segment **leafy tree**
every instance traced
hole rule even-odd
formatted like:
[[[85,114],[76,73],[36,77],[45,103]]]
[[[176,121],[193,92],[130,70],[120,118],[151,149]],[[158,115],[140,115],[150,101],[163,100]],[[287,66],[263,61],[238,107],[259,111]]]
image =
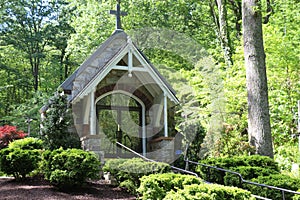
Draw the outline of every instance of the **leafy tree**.
[[[73,124],[71,118],[71,110],[68,104],[67,95],[65,95],[61,92],[57,92],[49,101],[47,105],[43,108],[43,112],[45,112],[45,117],[42,122],[42,133],[41,137],[45,142],[46,146],[51,150],[60,148],[61,147],[65,149],[70,148],[80,148],[80,143],[78,135],[76,133],[70,132]]]
[[[9,106],[10,110],[12,110],[11,114],[4,117],[3,118],[5,121],[18,127],[22,130],[27,130],[29,136],[31,136],[35,137],[39,135],[40,131],[40,113],[39,111],[43,105],[44,100],[48,98],[47,94],[40,92],[38,92],[34,94],[32,98],[25,99],[24,103],[19,103],[21,104],[15,105],[13,104]]]
[[[267,156],[273,157],[273,151],[269,112],[268,93],[266,70],[264,46],[263,47],[262,19],[260,1],[252,0],[243,0],[242,6],[243,10],[243,27],[244,47],[244,51],[246,67],[246,75],[248,98],[248,129],[250,140],[250,144],[256,147],[256,153]]]
[[[70,4],[68,5],[68,9],[74,10],[70,16],[70,25],[73,27],[74,31],[70,36],[68,40],[68,46],[66,50],[66,54],[69,55],[68,59],[71,64],[77,66],[81,64],[99,45],[113,33],[114,27],[114,18],[110,15],[108,11],[113,8],[115,4],[112,4],[107,1],[89,0],[78,1],[76,0],[69,0]]]
[[[300,48],[296,48],[300,45],[300,38],[299,34],[300,28],[299,24],[300,20],[300,16],[297,14],[299,11],[299,2],[295,1],[286,1],[276,0],[273,5],[273,14],[268,23],[264,28],[264,34],[268,67],[269,95],[270,106],[271,124],[275,149],[283,144],[287,144],[287,146],[296,145],[297,140],[292,138],[293,134],[297,134],[297,102],[300,98],[299,87],[300,87],[299,76],[300,72],[299,63]]]
[[[55,35],[58,33],[57,28],[61,26],[56,26],[58,16],[64,4],[64,1],[56,1],[50,0],[46,1],[38,0],[15,0],[9,1],[5,0],[2,4],[0,24],[1,24],[0,32],[3,38],[2,43],[5,45],[11,45],[16,49],[22,51],[26,56],[27,62],[30,65],[33,78],[33,86],[35,91],[37,91],[39,87],[40,75],[40,70],[43,60],[46,56],[47,51],[49,51],[48,45],[56,39]]]

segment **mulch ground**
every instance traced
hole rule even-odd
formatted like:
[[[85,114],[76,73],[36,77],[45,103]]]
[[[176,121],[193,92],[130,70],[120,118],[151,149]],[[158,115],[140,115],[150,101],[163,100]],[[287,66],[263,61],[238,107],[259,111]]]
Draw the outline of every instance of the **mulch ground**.
[[[90,182],[82,187],[71,190],[65,191],[59,191],[56,187],[52,186],[45,180],[39,177],[29,178],[23,181],[19,182],[16,181],[12,178],[0,177],[0,199],[3,200],[95,200],[97,199],[110,200],[114,199],[119,200],[133,200],[137,198],[130,194],[121,188],[115,187],[102,181],[96,182]]]

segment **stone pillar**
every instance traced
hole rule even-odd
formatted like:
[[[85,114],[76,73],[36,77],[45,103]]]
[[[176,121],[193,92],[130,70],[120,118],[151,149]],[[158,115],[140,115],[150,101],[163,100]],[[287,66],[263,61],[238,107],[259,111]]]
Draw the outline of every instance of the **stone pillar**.
[[[87,151],[91,151],[95,153],[99,156],[98,157],[102,164],[103,162],[104,164],[104,151],[101,151],[100,145],[101,140],[99,135],[89,135],[81,138],[81,142],[83,149]]]
[[[153,139],[153,140],[149,142],[149,148],[147,153],[147,157],[157,161],[171,163],[173,162],[175,157],[175,152],[174,154],[175,149],[174,138],[172,137],[158,137],[160,138]]]

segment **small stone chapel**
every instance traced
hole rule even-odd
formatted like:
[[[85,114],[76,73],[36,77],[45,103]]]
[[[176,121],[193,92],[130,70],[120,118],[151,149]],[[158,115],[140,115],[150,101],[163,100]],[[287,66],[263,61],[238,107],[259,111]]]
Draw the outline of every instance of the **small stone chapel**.
[[[116,29],[110,37],[88,58],[83,63],[72,75],[63,82],[60,86],[67,95],[72,107],[75,128],[82,142],[82,145],[85,150],[93,151],[99,155],[101,159],[115,157],[132,157],[133,155],[124,149],[115,144],[116,141],[137,152],[149,158],[160,161],[169,162],[173,159],[181,141],[175,140],[176,131],[174,125],[174,108],[179,102],[171,86],[132,41],[130,37],[121,29],[121,25],[120,16],[126,14],[120,11],[120,6],[118,2],[116,11],[111,11],[111,14],[115,14],[117,18],[117,24]]]

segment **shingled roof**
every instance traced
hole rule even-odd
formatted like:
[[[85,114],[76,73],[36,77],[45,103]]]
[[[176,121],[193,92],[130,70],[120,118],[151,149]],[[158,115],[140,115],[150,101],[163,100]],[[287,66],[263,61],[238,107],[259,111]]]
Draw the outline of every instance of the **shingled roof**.
[[[154,76],[158,77],[160,86],[161,85],[168,90],[168,95],[171,100],[178,103],[175,91],[162,75],[158,71],[151,63],[147,57],[137,47],[131,40],[127,34],[122,30],[116,30],[88,59],[83,62],[79,68],[75,70],[76,71],[59,86],[70,96],[69,101],[74,101],[78,98],[80,98],[85,95],[85,91],[93,84],[99,84],[94,81],[104,73],[108,73],[109,68],[118,58],[121,53],[130,45],[134,48],[139,55],[145,62],[146,67],[148,67],[151,72]]]

